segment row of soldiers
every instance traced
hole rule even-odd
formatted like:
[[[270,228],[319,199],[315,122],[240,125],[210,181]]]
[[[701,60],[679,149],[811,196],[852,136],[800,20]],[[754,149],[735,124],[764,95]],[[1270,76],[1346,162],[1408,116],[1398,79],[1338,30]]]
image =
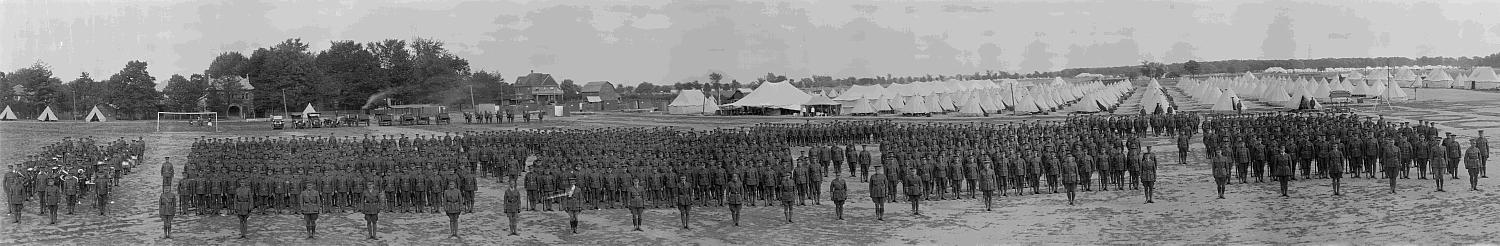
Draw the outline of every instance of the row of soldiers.
[[[1446,138],[1431,122],[1386,122],[1383,117],[1373,119],[1350,114],[1262,114],[1258,115],[1210,116],[1204,127],[1204,141],[1222,197],[1222,187],[1236,177],[1242,183],[1248,183],[1252,172],[1257,182],[1262,182],[1267,172],[1282,183],[1282,193],[1286,196],[1287,182],[1295,180],[1299,171],[1303,179],[1333,179],[1334,194],[1339,194],[1340,180],[1346,173],[1355,178],[1376,178],[1377,173],[1389,181],[1392,193],[1396,191],[1396,179],[1410,179],[1411,170],[1415,168],[1419,180],[1432,175],[1438,191],[1443,191],[1443,175],[1459,180],[1459,167],[1469,170],[1471,189],[1478,190],[1477,179],[1488,177],[1483,173],[1490,154],[1488,141],[1480,129],[1477,137],[1469,140],[1469,148],[1465,149],[1453,132],[1446,133]]]
[[[540,122],[544,117],[545,113],[539,113],[527,112],[518,108],[510,110],[505,110],[504,114],[497,112],[489,111],[467,112],[468,111],[462,112],[466,124],[484,124],[505,123],[505,119],[509,121],[509,123],[514,123],[517,114],[520,114],[524,121],[529,123],[533,113]]]
[[[1216,116],[1205,124],[1204,135],[1205,151],[1210,154],[1220,150],[1232,159],[1234,173],[1243,183],[1253,174],[1257,181],[1262,181],[1274,148],[1284,148],[1293,163],[1293,172],[1300,171],[1302,178],[1325,178],[1334,167],[1329,165],[1333,161],[1321,161],[1319,157],[1335,147],[1345,156],[1339,168],[1356,177],[1376,178],[1376,173],[1386,171],[1378,164],[1388,162],[1397,166],[1396,173],[1400,178],[1409,179],[1411,169],[1416,167],[1419,179],[1425,179],[1428,173],[1430,156],[1439,154],[1446,155],[1446,171],[1451,177],[1457,174],[1457,166],[1463,151],[1462,145],[1451,132],[1444,139],[1440,131],[1431,122],[1403,123],[1388,122],[1381,118],[1369,119],[1350,114],[1266,114],[1268,115]],[[1482,160],[1488,157],[1488,140],[1483,137],[1481,130],[1478,138],[1471,139]],[[1385,148],[1388,141],[1392,148]]]
[[[934,133],[908,138],[889,138],[881,144],[882,154],[880,167],[885,172],[887,184],[885,190],[895,193],[896,188],[903,188],[906,194],[924,194],[927,200],[941,200],[975,196],[975,190],[986,187],[980,184],[992,179],[994,191],[1003,196],[1026,194],[1025,188],[1031,188],[1031,194],[1040,194],[1044,188],[1050,193],[1059,193],[1058,185],[1062,183],[1064,192],[1094,191],[1093,181],[1098,180],[1100,190],[1108,190],[1111,184],[1118,190],[1140,189],[1142,184],[1155,181],[1156,159],[1149,146],[1142,149],[1140,136],[1128,131],[1118,131],[1105,128],[1085,128],[1069,124],[1039,124],[1023,123],[1019,126],[963,128],[934,124],[923,130]]]
[[[346,212],[356,210],[366,183],[374,183],[391,206],[385,208],[388,212],[435,213],[441,210],[441,193],[451,187],[461,190],[465,211],[472,211],[474,194],[477,189],[477,177],[473,166],[464,165],[466,157],[450,144],[415,145],[408,141],[402,150],[374,148],[374,140],[326,137],[297,137],[299,138],[198,139],[183,166],[184,177],[176,188],[183,212],[191,211],[200,214],[219,214],[233,209],[233,196],[239,182],[247,182],[253,197],[253,208],[259,213],[277,212],[297,213],[298,192],[311,187],[324,195],[321,206],[326,212]],[[283,149],[267,147],[279,142],[289,142],[302,148]],[[163,170],[164,183],[171,184],[170,170]],[[174,166],[169,159],[164,168]]]
[[[101,143],[95,138],[64,138],[63,140],[43,147],[40,153],[30,155],[21,163],[8,165],[9,170],[5,176],[4,187],[13,223],[18,223],[26,203],[34,201],[38,204],[38,214],[47,216],[52,224],[56,224],[58,211],[62,207],[66,207],[66,214],[71,215],[77,211],[76,206],[88,199],[99,215],[106,215],[112,189],[119,185],[118,178],[122,175],[130,173],[144,154],[145,148],[143,139],[129,140],[122,138],[109,142]]]

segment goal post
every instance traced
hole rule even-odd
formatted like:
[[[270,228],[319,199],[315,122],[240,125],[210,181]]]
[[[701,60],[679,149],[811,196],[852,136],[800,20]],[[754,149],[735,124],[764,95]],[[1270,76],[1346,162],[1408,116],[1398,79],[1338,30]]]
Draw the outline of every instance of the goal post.
[[[170,131],[175,131],[176,129],[201,130],[207,130],[211,129],[214,132],[219,132],[219,118],[217,112],[157,112],[156,132],[162,132],[164,128]]]

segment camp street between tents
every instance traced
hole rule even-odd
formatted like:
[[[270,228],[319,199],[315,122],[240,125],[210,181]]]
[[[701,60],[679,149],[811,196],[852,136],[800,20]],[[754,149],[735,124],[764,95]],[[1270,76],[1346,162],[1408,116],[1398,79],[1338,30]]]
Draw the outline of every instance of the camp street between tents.
[[[1213,244],[1374,243],[1443,244],[1500,241],[1491,219],[1500,216],[1492,201],[1500,199],[1500,187],[1493,178],[1481,181],[1483,192],[1453,191],[1435,194],[1428,180],[1399,180],[1400,194],[1390,195],[1383,180],[1345,179],[1344,197],[1331,196],[1326,182],[1293,182],[1292,198],[1279,198],[1272,183],[1230,186],[1227,200],[1213,200],[1214,188],[1201,152],[1195,152],[1187,166],[1164,160],[1161,167],[1157,203],[1144,205],[1139,191],[1081,192],[1079,206],[1068,206],[1065,195],[1050,194],[997,198],[995,211],[986,212],[977,200],[924,202],[922,216],[910,216],[904,203],[887,206],[887,222],[874,221],[866,184],[850,178],[851,199],[844,222],[832,220],[831,205],[797,207],[798,224],[782,224],[778,208],[746,207],[741,227],[731,227],[724,208],[694,208],[693,230],[676,230],[674,209],[647,210],[644,232],[632,232],[625,210],[583,211],[580,234],[566,234],[566,214],[559,212],[522,212],[521,237],[504,236],[505,218],[500,212],[500,191],[494,179],[482,179],[475,213],[461,216],[462,239],[446,238],[446,219],[432,214],[382,214],[382,243],[396,245],[461,244],[564,244],[609,245],[625,244],[800,245],[810,241],[828,245],[906,244],[943,245],[997,244]],[[0,244],[138,245],[147,244],[337,244],[364,243],[360,215],[325,215],[318,239],[303,239],[301,220],[291,215],[253,216],[250,223],[253,240],[237,241],[233,216],[179,216],[173,240],[160,239],[160,219],[154,215],[160,158],[144,162],[144,171],[125,177],[116,197],[115,216],[61,215],[58,225],[42,225],[31,205],[20,224],[0,223]],[[0,123],[0,160],[14,160],[60,138],[93,136],[105,139],[142,136],[148,141],[147,157],[183,156],[197,132],[153,133],[153,121],[46,122],[25,120]],[[1441,121],[1440,129],[1459,132],[1462,141],[1472,137],[1476,129],[1489,128],[1490,139],[1500,139],[1500,94],[1456,89],[1421,89],[1415,102],[1397,103],[1392,110],[1366,111],[1393,120],[1424,119]],[[588,128],[622,126],[665,126],[707,129],[750,125],[765,122],[801,123],[808,118],[748,116],[726,117],[612,113],[547,119],[549,123],[524,126],[544,128]],[[462,125],[333,128],[272,131],[263,123],[226,122],[222,133],[200,133],[215,137],[315,135],[359,136],[365,134],[434,134],[475,130],[514,129],[513,125]],[[888,117],[904,121],[1013,121],[1030,118]],[[1152,138],[1144,144],[1154,146],[1160,159],[1176,160],[1170,139]],[[1120,107],[1138,108],[1141,92]],[[1168,89],[1177,98],[1185,97],[1175,89]]]

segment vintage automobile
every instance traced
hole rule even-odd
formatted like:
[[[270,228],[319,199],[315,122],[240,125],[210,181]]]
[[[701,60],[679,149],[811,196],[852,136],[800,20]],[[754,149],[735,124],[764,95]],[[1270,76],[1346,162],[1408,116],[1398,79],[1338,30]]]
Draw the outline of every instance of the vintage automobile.
[[[324,124],[323,123],[321,117],[321,113],[312,112],[314,113],[307,113],[305,120],[310,124],[310,128],[322,128]]]
[[[270,120],[272,124],[273,130],[280,130],[285,129],[285,125],[286,123],[284,117],[284,116],[276,115],[277,116],[272,116],[271,120]]]

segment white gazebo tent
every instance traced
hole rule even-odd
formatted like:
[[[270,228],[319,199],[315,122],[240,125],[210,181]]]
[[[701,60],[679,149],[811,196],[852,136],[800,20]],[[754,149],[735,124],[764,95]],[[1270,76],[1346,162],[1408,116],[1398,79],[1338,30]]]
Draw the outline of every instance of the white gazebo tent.
[[[701,90],[681,90],[678,94],[668,106],[668,114],[683,115],[712,113],[717,111],[719,107],[716,102],[717,101],[705,96]]]

